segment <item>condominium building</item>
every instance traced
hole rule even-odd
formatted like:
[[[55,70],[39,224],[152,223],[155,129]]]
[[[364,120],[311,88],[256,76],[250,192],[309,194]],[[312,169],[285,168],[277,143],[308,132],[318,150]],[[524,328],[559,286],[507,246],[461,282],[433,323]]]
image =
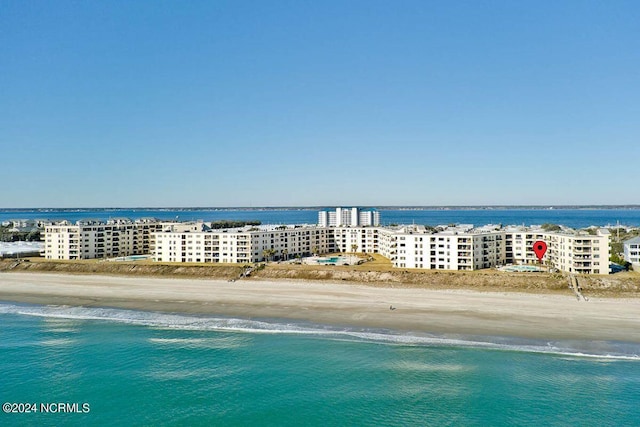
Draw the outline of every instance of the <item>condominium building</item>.
[[[86,259],[148,254],[158,262],[228,263],[253,263],[271,259],[284,260],[313,254],[339,252],[377,253],[389,259],[394,267],[445,270],[478,270],[509,264],[540,264],[533,250],[534,241],[544,241],[548,248],[541,261],[544,266],[566,272],[582,274],[609,274],[609,234],[606,229],[592,233],[565,230],[549,232],[537,227],[504,227],[489,225],[477,228],[471,225],[441,226],[435,230],[415,225],[396,227],[303,225],[246,227],[230,229],[211,230],[202,222],[184,223],[143,220],[132,221],[122,219],[105,222],[82,221],[72,225],[66,222],[45,227],[45,256],[49,259]],[[627,241],[629,257],[638,257],[638,241]],[[352,220],[362,212],[347,211]],[[347,218],[340,209],[340,218]]]
[[[351,208],[342,208],[338,207],[333,211],[319,211],[318,216],[318,226],[323,227],[337,227],[378,226],[380,223],[380,216],[378,211],[374,210],[361,210],[355,207]]]
[[[568,232],[547,232],[538,228],[484,226],[476,229],[471,226],[441,227],[438,231],[427,230],[424,226],[385,227],[325,227],[303,226],[264,226],[233,229],[183,232],[167,228],[153,234],[151,245],[154,249],[153,260],[166,262],[241,263],[260,262],[269,259],[287,259],[306,256],[316,253],[342,252],[377,253],[389,258],[394,267],[445,270],[478,270],[510,264],[540,264],[533,250],[534,242],[540,240],[547,242],[548,249],[541,261],[545,266],[567,272],[582,274],[608,274],[609,236],[605,229],[595,234]]]
[[[468,226],[447,227],[438,232],[432,232],[421,226],[406,226],[383,233],[385,243],[381,247],[380,253],[391,260],[394,267],[447,270],[475,270],[493,267],[504,264],[505,256],[504,236],[501,232],[490,229],[479,229],[475,230]]]
[[[272,259],[289,259],[297,257],[309,256],[314,253],[336,252],[333,230],[306,226],[270,226],[248,227],[234,229],[206,230],[186,232],[169,228],[152,234],[153,260],[164,262],[225,263],[252,263]]]
[[[636,237],[625,241],[623,244],[624,260],[632,264],[634,269],[640,269],[640,237]]]
[[[548,264],[553,267],[563,271],[581,274],[609,274],[610,242],[610,236],[608,230],[599,230],[597,234],[593,235],[587,233],[567,234],[549,234],[548,239],[550,247],[548,251]]]
[[[154,249],[150,246],[152,233],[160,230],[164,227],[173,223],[160,222],[154,219],[139,219],[134,222],[127,219],[113,219],[106,222],[93,220],[78,221],[74,225],[66,221],[45,226],[45,255],[46,259],[65,260],[72,260],[115,257],[123,256],[149,254]]]
[[[389,239],[389,246],[380,245],[380,253],[391,260],[394,267],[448,270],[476,270],[496,267],[508,264],[540,264],[563,271],[580,274],[609,274],[609,230],[600,230],[594,235],[584,232],[547,232],[540,229],[514,228],[500,229],[488,226],[476,229],[466,230],[456,227],[448,227],[437,233],[422,232],[419,227],[406,227],[391,233],[388,239],[381,238],[381,242]],[[544,241],[549,249],[539,261],[533,249],[535,241]]]
[[[535,264],[539,262],[537,257],[533,250],[533,246],[536,241],[544,241],[548,248],[541,261],[545,265],[562,271],[581,274],[609,274],[610,236],[608,229],[598,229],[594,235],[584,231],[577,232],[572,230],[548,232],[540,228],[508,227],[505,230],[506,254],[505,263],[510,264]]]

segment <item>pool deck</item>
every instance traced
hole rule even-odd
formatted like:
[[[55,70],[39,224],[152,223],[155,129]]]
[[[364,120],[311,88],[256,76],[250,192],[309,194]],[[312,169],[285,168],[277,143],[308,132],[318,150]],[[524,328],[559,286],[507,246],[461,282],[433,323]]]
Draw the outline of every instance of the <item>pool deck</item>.
[[[510,265],[504,266],[499,268],[500,271],[509,272],[535,273],[543,272],[547,272],[547,269],[543,268],[533,265]]]
[[[136,261],[146,261],[152,259],[152,255],[133,255],[129,256],[126,256],[106,259],[106,261],[110,261],[121,262],[125,261],[129,262]]]
[[[360,259],[357,255],[349,256],[351,255],[342,255],[338,256],[322,256],[324,257],[317,256],[307,257],[302,260],[303,264],[312,265],[345,265],[343,264],[353,265],[357,264]],[[335,262],[330,261],[328,260],[336,258]],[[321,262],[326,261],[327,262]]]

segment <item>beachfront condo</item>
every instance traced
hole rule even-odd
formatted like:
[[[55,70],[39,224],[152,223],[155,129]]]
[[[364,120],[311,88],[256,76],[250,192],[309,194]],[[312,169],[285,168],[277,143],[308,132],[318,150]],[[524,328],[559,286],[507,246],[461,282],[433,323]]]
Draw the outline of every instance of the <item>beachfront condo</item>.
[[[132,221],[123,219],[105,222],[83,221],[76,224],[59,224],[47,226],[45,230],[45,256],[49,259],[78,259],[107,258],[149,254],[154,261],[188,263],[252,263],[275,260],[286,260],[324,253],[350,253],[379,254],[389,259],[394,267],[439,270],[479,270],[512,264],[521,265],[537,265],[547,269],[580,274],[609,274],[609,233],[604,228],[595,232],[577,231],[564,228],[558,231],[546,231],[538,227],[526,227],[486,225],[478,228],[470,225],[441,226],[434,229],[416,225],[386,227],[365,225],[269,225],[222,229],[212,229],[202,222],[186,223],[145,220]],[[319,213],[319,218],[333,214],[342,221],[360,219],[360,212],[351,209]],[[544,241],[548,249],[541,260],[534,254],[533,246],[535,241]],[[372,221],[379,221],[379,217],[371,214]]]
[[[151,234],[175,223],[161,222],[154,219],[140,219],[133,221],[126,219],[112,219],[108,221],[84,220],[72,224],[66,221],[45,226],[45,258],[55,260],[74,260],[117,257],[148,254],[152,252],[151,241]]]

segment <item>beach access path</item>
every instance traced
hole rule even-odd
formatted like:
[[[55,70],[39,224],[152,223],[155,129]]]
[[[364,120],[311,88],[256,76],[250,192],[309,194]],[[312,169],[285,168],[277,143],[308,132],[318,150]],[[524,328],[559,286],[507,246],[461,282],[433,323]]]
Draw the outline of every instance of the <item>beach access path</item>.
[[[241,280],[231,282],[222,280],[24,273],[0,273],[0,300],[40,304],[113,307],[143,310],[219,315],[257,319],[291,319],[340,326],[383,328],[395,331],[503,336],[542,339],[580,339],[640,342],[640,298],[592,298],[588,301],[577,301],[573,294],[536,294],[513,292],[481,292],[461,289],[439,290],[408,288],[376,287],[342,282]]]

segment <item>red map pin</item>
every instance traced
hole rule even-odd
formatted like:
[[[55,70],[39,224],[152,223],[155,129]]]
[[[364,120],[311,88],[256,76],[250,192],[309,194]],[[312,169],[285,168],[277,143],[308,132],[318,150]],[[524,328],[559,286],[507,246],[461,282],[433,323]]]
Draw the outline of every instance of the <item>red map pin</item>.
[[[543,241],[536,241],[533,245],[533,250],[535,253],[540,262],[541,262],[543,257],[545,254],[547,250],[547,244]]]

